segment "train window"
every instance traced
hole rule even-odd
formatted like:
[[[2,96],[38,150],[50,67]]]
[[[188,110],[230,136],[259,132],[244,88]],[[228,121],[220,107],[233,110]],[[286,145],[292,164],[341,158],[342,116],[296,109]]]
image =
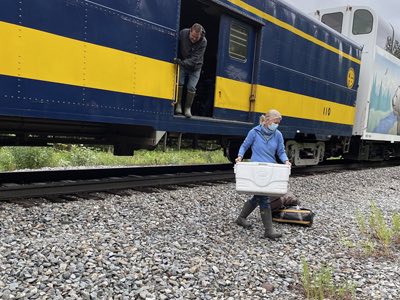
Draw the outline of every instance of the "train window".
[[[367,34],[371,32],[373,27],[373,16],[370,11],[363,9],[359,9],[355,11],[354,16],[352,32],[354,35],[358,35]]]
[[[343,18],[343,13],[341,12],[334,12],[336,13],[332,13],[324,14],[321,19],[322,22],[340,33],[342,32]]]
[[[229,44],[229,53],[230,57],[240,60],[244,62],[247,60],[248,37],[249,36],[248,29],[238,23],[232,22],[230,27]]]

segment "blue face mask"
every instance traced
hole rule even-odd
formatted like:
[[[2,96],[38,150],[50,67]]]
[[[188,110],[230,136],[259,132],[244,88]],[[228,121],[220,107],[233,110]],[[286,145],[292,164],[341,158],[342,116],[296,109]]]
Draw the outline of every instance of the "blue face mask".
[[[273,123],[267,126],[269,130],[274,131],[278,128],[279,124]]]

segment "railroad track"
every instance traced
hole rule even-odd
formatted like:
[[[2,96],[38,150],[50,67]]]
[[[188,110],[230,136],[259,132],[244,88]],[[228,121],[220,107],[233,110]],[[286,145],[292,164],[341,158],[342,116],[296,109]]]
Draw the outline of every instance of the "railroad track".
[[[141,167],[106,168],[76,169],[71,170],[21,171],[0,173],[0,201],[25,198],[46,197],[61,195],[76,195],[94,192],[106,192],[148,187],[155,187],[221,181],[230,181],[234,180],[233,164],[212,164],[207,165],[165,166]],[[292,168],[291,176],[300,176],[344,170],[352,170],[396,166],[400,165],[400,161],[357,163],[342,161],[330,161],[325,164],[311,167],[302,167]]]
[[[145,167],[135,167],[88,169],[32,171],[27,171],[0,173],[0,201],[19,198],[45,197],[49,196],[120,190],[134,188],[173,185],[201,182],[210,182],[222,180],[230,180],[234,179],[233,164],[213,164],[211,165],[165,166]]]

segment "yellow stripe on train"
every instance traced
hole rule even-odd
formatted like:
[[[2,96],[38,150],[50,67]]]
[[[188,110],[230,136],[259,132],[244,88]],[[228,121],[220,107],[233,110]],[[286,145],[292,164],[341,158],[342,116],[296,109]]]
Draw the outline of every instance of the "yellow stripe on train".
[[[279,110],[284,116],[335,123],[349,125],[353,125],[355,114],[355,107],[337,103],[330,101],[294,93],[259,85],[256,85],[256,91],[255,112],[263,113],[272,108]],[[217,76],[215,94],[215,107],[226,109],[249,111],[250,105],[249,98],[251,87],[250,83],[241,82]]]
[[[2,43],[0,50],[0,74],[31,79],[133,94],[172,100],[174,96],[175,78],[175,69],[173,64],[166,62],[106,47],[88,43],[61,36],[0,21],[0,39]],[[355,109],[352,107],[302,95],[283,91],[259,85],[256,88],[257,99],[255,103],[255,111],[261,113],[272,107],[278,109],[286,116],[352,125]],[[237,110],[249,111],[249,97],[251,89],[250,84],[224,78],[217,76],[216,83],[215,107]]]
[[[175,70],[174,65],[170,63],[110,48],[89,43],[25,27],[0,21],[0,39],[2,44],[0,48],[0,74],[38,80],[99,89],[168,99],[174,99]]]
[[[292,26],[264,12],[248,4],[241,0],[227,0],[230,2],[270,22],[295,34],[307,40],[324,48],[333,52],[354,62],[361,65],[361,60],[358,59],[330,45]]]

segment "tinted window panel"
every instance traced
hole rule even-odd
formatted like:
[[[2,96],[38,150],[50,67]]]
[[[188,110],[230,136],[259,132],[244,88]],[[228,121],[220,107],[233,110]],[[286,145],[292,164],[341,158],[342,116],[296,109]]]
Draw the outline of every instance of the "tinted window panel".
[[[323,15],[321,21],[325,24],[332,28],[340,33],[342,32],[343,18],[343,13],[339,12],[335,12],[337,13],[330,13]]]
[[[355,11],[354,16],[352,32],[354,35],[358,35],[367,34],[371,32],[373,27],[373,17],[371,13],[367,10],[363,9],[360,9]]]
[[[243,61],[247,61],[248,36],[248,30],[243,26],[236,23],[232,23],[230,29],[229,52],[230,57]]]

